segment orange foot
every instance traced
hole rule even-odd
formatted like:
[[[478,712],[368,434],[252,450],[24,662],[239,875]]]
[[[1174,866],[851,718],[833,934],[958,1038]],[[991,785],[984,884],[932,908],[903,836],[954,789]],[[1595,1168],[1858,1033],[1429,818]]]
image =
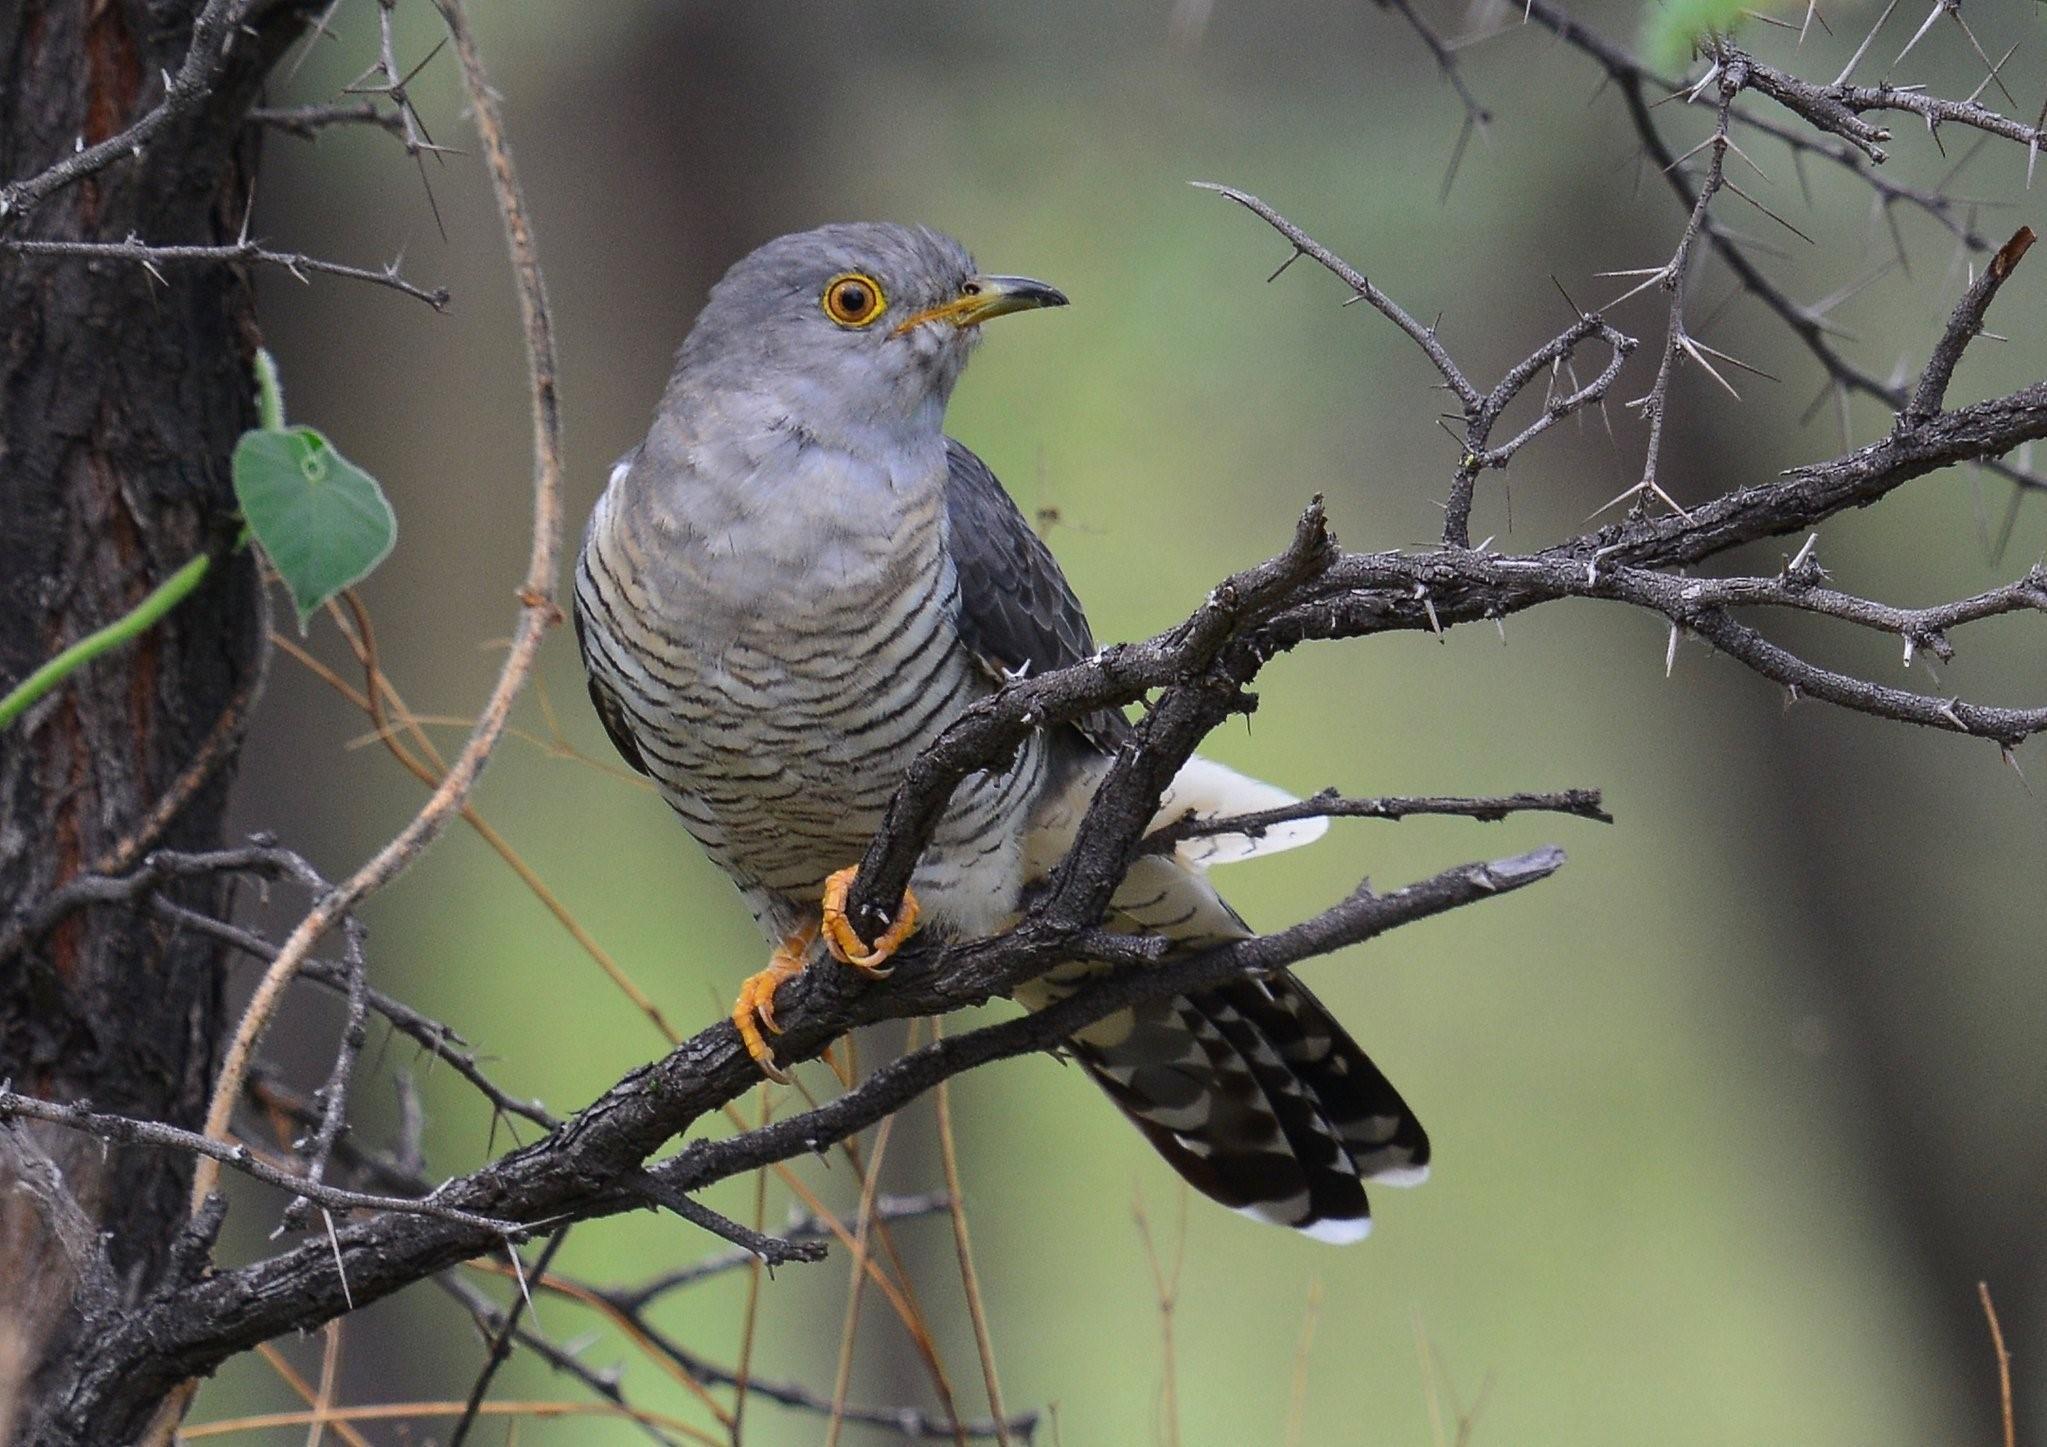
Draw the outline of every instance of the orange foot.
[[[802,972],[809,947],[816,934],[816,926],[807,926],[786,938],[762,971],[748,977],[743,983],[731,1017],[747,1051],[768,1079],[787,1084],[791,1078],[776,1065],[772,1049],[762,1032],[782,1033],[773,1015],[773,996],[781,982]]]
[[[853,928],[846,914],[847,896],[857,872],[857,865],[840,870],[827,878],[822,898],[822,927],[828,951],[838,962],[854,967],[872,979],[884,978],[893,971],[881,967],[916,930],[920,907],[913,893],[906,889],[898,913],[885,932],[869,947]]]

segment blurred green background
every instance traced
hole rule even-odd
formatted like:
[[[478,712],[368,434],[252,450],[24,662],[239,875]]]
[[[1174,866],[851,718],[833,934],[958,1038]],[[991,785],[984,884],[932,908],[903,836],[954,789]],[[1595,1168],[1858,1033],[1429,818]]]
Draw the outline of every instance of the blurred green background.
[[[1339,824],[1318,848],[1241,868],[1226,888],[1254,922],[1298,920],[1370,875],[1380,885],[1555,840],[1572,862],[1542,887],[1412,928],[1304,972],[1419,1108],[1437,1143],[1431,1183],[1377,1194],[1373,1239],[1339,1251],[1192,1202],[1175,1327],[1184,1442],[1283,1442],[1308,1294],[1321,1289],[1300,1442],[1446,1441],[1479,1397],[1473,1443],[1859,1444],[1994,1441],[1995,1374],[1974,1291],[1990,1281],[2017,1351],[2026,1441],[2046,1442],[2047,983],[2042,800],[1991,748],[1805,704],[1688,642],[1668,680],[1657,620],[1585,604],[1450,633],[1308,648],[1267,669],[1259,714],[1211,739],[1209,753],[1298,790],[1483,792],[1596,785],[1619,822]],[[919,220],[961,235],[985,265],[1055,281],[1074,307],[998,326],[958,393],[950,428],[990,461],[1026,510],[1057,509],[1050,538],[1105,640],[1146,635],[1179,619],[1217,578],[1276,549],[1314,491],[1350,547],[1431,541],[1455,453],[1416,349],[1311,265],[1263,283],[1286,249],[1252,217],[1184,183],[1219,179],[1259,193],[1368,272],[1488,380],[1569,320],[1551,277],[1589,306],[1632,285],[1594,276],[1667,258],[1682,217],[1590,65],[1505,8],[1417,2],[1445,34],[1502,33],[1460,55],[1495,122],[1440,197],[1464,111],[1398,15],[1355,0],[897,0],[863,5],[606,2],[476,6],[527,183],[560,330],[573,532],[618,453],[640,438],[676,345],[719,271],[768,236],[838,218]],[[419,713],[463,718],[486,694],[524,560],[529,469],[523,367],[497,224],[473,154],[418,168],[383,134],[267,142],[256,230],[278,243],[451,286],[447,317],[379,290],[264,276],[261,313],[292,410],[384,480],[402,520],[398,550],[366,587],[387,668]],[[1078,1074],[1038,1057],[975,1073],[954,1092],[975,1238],[1010,1405],[1055,1409],[1066,1447],[1164,1441],[1158,1312],[1131,1202],[1171,1246],[1176,1182]],[[460,828],[371,910],[375,980],[479,1041],[508,1086],[567,1111],[663,1047],[660,1037],[474,835]],[[714,1020],[762,947],[736,897],[656,799],[611,774],[515,739],[484,780],[478,806],[678,1023]],[[1817,366],[1712,263],[1692,283],[1698,334],[1783,380],[1739,379],[1740,405],[1692,368],[1679,376],[1663,478],[1687,502],[1843,448]],[[335,694],[280,657],[238,789],[240,827],[276,829],[332,873],[346,870],[398,826],[421,796]],[[2010,581],[2041,556],[2047,509],[2029,501],[1998,557],[2007,486],[1951,472],[1822,529],[1818,556],[1844,588],[1916,605]],[[1895,243],[1864,188],[1763,141],[1742,184],[1817,240],[1810,246],[1731,196],[1716,214],[1766,245],[1768,274],[1811,301],[1883,269]],[[1473,535],[1528,549],[1570,534],[1640,473],[1643,429],[1617,404],[1483,480]],[[345,1399],[461,1398],[482,1356],[466,1315],[426,1287],[350,1320]],[[1773,636],[1887,681],[1999,703],[2038,701],[2047,682],[2036,619],[1978,624],[1954,664],[1903,673],[1888,641],[1772,617]],[[1852,357],[1879,375],[1920,363],[1966,278],[1940,228],[1898,212],[1909,259],[1838,308]],[[846,1253],[781,1273],[764,1294],[755,1371],[829,1392],[845,1301]],[[2019,149],[1899,124],[1891,174],[1998,201],[1978,221],[1994,242],[2037,214]],[[434,1169],[474,1165],[493,1142],[483,1105],[401,1045],[373,1045],[359,1127],[388,1122],[396,1069],[424,1079]],[[1957,378],[1955,401],[1999,393],[2043,374],[2046,273],[2022,269]],[[583,1277],[625,1282],[719,1248],[683,1223],[641,1215],[577,1230],[560,1264]],[[982,1402],[945,1224],[898,1228],[964,1405]],[[569,1301],[540,1299],[538,1324],[598,1367],[621,1361],[637,1404],[708,1421],[685,1393]],[[329,99],[375,58],[375,6],[348,0],[272,103]],[[925,1378],[884,1304],[869,1292],[853,1401],[929,1402]],[[1968,13],[2021,101],[2047,86],[2038,7],[2013,2]],[[712,1360],[737,1356],[743,1275],[671,1299],[660,1323]],[[1778,31],[1750,38],[1784,63],[1829,80],[1877,14],[1838,2],[1799,53]],[[548,645],[541,683],[574,747],[608,762],[566,629]],[[1894,76],[1967,95],[1983,67],[1943,22]],[[940,1179],[928,1102],[892,1139],[884,1188],[926,1190]],[[224,1370],[194,1420],[295,1403],[253,1359]],[[412,87],[436,140],[471,147],[446,53]],[[1652,292],[1613,314],[1644,341],[1615,399],[1648,389],[1666,301]],[[480,1441],[639,1441],[626,1425],[490,1422]],[[314,1083],[337,1016],[309,999],[283,1040]],[[822,1422],[755,1400],[749,1442],[820,1441]],[[499,1379],[504,1399],[580,1395],[522,1353]],[[1631,44],[1639,7],[1582,0],[1572,12]],[[1884,29],[1860,78],[1879,75],[1924,16],[1919,4]],[[403,57],[423,58],[437,34],[426,6],[400,6]],[[800,1166],[827,1201],[852,1209],[847,1169]],[[1708,122],[1673,105],[1657,113],[1683,150]],[[1787,538],[1727,564],[1770,573],[1801,540]],[[1879,438],[1889,418],[1855,402],[1848,442]],[[260,1211],[243,1210],[237,1250],[262,1250]],[[746,1215],[752,1184],[732,1183],[711,1204]],[[310,646],[339,667],[347,655],[323,621]],[[519,722],[547,734],[539,695]]]

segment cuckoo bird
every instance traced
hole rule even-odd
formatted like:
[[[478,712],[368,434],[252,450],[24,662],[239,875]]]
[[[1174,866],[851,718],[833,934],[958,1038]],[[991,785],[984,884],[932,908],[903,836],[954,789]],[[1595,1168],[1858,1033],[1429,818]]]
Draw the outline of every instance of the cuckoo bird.
[[[1068,300],[1040,281],[979,273],[962,245],[929,229],[843,223],[771,241],[737,263],[714,288],[685,341],[646,438],[617,463],[589,523],[575,578],[575,619],[595,708],[625,761],[650,777],[708,855],[734,880],[773,950],[769,967],[745,981],[733,1017],[749,1052],[773,1077],[774,989],[818,954],[875,975],[918,923],[959,938],[989,935],[1017,919],[1025,892],[1057,864],[1129,723],[1109,710],[1038,732],[1007,767],[970,774],[957,789],[887,930],[869,946],[847,924],[844,898],[858,860],[913,758],[971,703],[1023,672],[1053,671],[1096,651],[1085,615],[1053,558],[984,462],[942,430],[948,399],[987,320]],[[1072,1054],[1181,1176],[1227,1207],[1334,1242],[1355,1241],[1370,1229],[1364,1180],[1413,1185],[1426,1175],[1428,1138],[1393,1086],[1298,980],[1283,972],[1119,1011],[1071,1039]],[[1186,841],[1172,852],[1141,855],[1112,901],[1110,927],[1160,935],[1189,951],[1250,933],[1208,881],[1208,865],[1304,843],[1327,827],[1319,820]],[[1290,800],[1282,791],[1196,757],[1162,799],[1159,819],[1244,813]],[[1032,1009],[1073,992],[1098,965],[1061,966],[1016,993]]]

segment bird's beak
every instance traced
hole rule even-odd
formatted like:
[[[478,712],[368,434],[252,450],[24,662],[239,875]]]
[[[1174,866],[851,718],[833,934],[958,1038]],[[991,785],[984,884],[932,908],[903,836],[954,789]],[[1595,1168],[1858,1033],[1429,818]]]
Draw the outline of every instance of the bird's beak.
[[[1043,282],[1028,278],[1012,276],[980,275],[971,278],[962,285],[959,295],[951,300],[915,313],[896,326],[895,333],[901,335],[928,322],[948,322],[960,329],[975,327],[990,319],[1018,311],[1068,305],[1068,299],[1063,293]]]

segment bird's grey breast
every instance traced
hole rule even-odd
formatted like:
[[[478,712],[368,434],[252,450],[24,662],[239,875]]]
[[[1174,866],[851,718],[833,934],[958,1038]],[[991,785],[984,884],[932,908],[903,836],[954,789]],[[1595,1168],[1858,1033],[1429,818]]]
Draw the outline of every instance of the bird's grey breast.
[[[825,447],[787,422],[710,441],[657,434],[618,472],[593,517],[577,579],[591,668],[618,694],[649,771],[699,841],[751,893],[813,901],[825,874],[858,858],[914,754],[990,685],[956,632],[959,581],[946,546],[943,444],[881,463]],[[1020,805],[1027,780],[1009,776],[963,789],[940,838],[985,832]]]

